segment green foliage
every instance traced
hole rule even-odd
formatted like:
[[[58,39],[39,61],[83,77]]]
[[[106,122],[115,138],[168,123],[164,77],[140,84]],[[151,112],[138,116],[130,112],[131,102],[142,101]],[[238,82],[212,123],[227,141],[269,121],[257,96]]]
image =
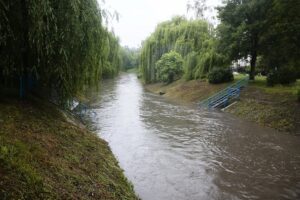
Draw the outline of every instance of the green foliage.
[[[86,87],[97,84],[102,75],[115,74],[118,70],[119,59],[118,56],[118,41],[113,34],[108,32],[102,25],[102,20],[101,11],[96,0],[84,0],[72,1],[64,0],[60,1],[50,0],[39,1],[33,0],[25,1],[1,1],[0,8],[0,50],[0,84],[18,87],[18,80],[22,77],[35,76],[42,90],[47,90],[52,98],[56,98],[62,104],[67,103],[73,96],[82,91]]]
[[[231,70],[232,69],[226,68],[214,68],[209,72],[208,77],[209,83],[216,84],[228,82],[230,82],[234,80],[233,74]]]
[[[278,73],[275,71],[270,72],[267,76],[267,85],[272,87],[273,86],[278,83]]]
[[[119,41],[113,33],[107,32],[106,31],[107,37],[106,44],[106,48],[104,52],[104,63],[102,67],[102,77],[106,78],[110,78],[116,76],[120,70],[121,62],[120,48]]]
[[[298,89],[297,94],[297,99],[299,103],[300,101],[300,89]]]
[[[174,51],[171,51],[171,52],[164,54],[158,62],[157,60],[156,67],[157,80],[167,83],[170,83],[177,79],[181,76],[183,71],[182,67],[183,63],[183,59],[182,59],[181,55]]]
[[[186,79],[195,79],[203,77],[212,67],[221,62],[219,58],[221,57],[216,51],[215,47],[216,43],[214,35],[215,35],[212,25],[202,20],[188,20],[183,17],[176,17],[169,21],[164,22],[158,25],[154,33],[142,44],[140,70],[146,83],[154,82],[157,81],[157,72],[155,69],[155,65],[162,55],[171,51],[175,51],[181,55],[184,61],[184,75]]]
[[[299,12],[300,8],[300,1],[296,0],[291,0],[287,1],[281,0],[272,0],[272,3],[270,7],[269,11],[265,20],[264,33],[260,39],[263,46],[261,50],[261,54],[262,54],[266,63],[270,69],[281,69],[285,67],[292,67],[297,68],[299,73],[300,55],[300,14]]]
[[[133,68],[137,68],[139,64],[139,62],[140,50],[138,49],[126,47],[122,47],[120,51],[121,53],[121,68],[126,71]]]
[[[295,83],[297,79],[296,69],[289,67],[284,67],[278,70],[274,70],[268,74],[267,79],[267,85],[269,86],[273,86],[276,84],[289,85],[287,84]]]
[[[297,0],[283,1],[285,0],[247,0],[243,1],[227,0],[223,6],[219,8],[219,16],[221,23],[218,27],[218,33],[220,40],[220,50],[225,51],[228,56],[233,60],[237,60],[243,58],[250,58],[251,60],[250,79],[254,79],[257,57],[259,57],[258,63],[261,68],[259,71],[264,74],[268,73],[275,69],[280,69],[293,67],[299,70],[300,56],[299,43],[300,45],[300,15],[299,11],[300,7],[300,2]],[[270,74],[269,82],[271,85],[274,79],[274,74]],[[283,77],[285,72],[281,72]]]
[[[278,80],[280,84],[285,85],[293,83],[297,82],[296,81],[296,72],[294,68],[288,67],[284,67],[278,70]]]
[[[262,35],[264,30],[265,22],[266,15],[269,8],[272,0],[249,0],[241,1],[231,0],[227,0],[224,6],[218,8],[219,12],[219,16],[221,23],[218,28],[220,40],[220,48],[233,60],[243,59],[251,58],[251,62],[250,79],[254,79],[255,74],[256,60],[259,52],[262,47],[260,41]]]

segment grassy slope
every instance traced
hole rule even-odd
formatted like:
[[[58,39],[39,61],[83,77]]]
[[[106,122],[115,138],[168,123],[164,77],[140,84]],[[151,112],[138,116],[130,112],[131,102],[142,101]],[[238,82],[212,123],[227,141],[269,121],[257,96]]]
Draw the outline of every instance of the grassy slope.
[[[257,77],[255,82],[250,82],[249,86],[243,91],[238,103],[226,110],[227,111],[241,117],[281,131],[293,132],[294,133],[299,133],[300,129],[300,104],[296,102],[296,97],[297,89],[300,88],[300,81],[293,85],[289,86],[284,86],[278,85],[274,87],[266,87],[266,80],[262,77]],[[155,84],[145,85],[146,89],[154,93],[166,92],[165,97],[184,103],[197,103],[233,83],[213,85],[205,81],[196,80],[190,81],[179,80],[171,84],[167,85],[159,83]],[[240,75],[235,77],[235,80],[239,80],[245,76]]]
[[[183,103],[192,103],[190,102],[196,103],[207,98],[217,92],[225,88],[231,84],[233,83],[214,84],[210,84],[205,80],[196,80],[186,81],[182,79],[167,85],[160,83],[145,85],[146,89],[150,91],[151,92],[158,94],[161,92],[165,92],[167,94],[163,95],[171,99],[182,102]],[[235,78],[236,82],[245,76],[239,76]]]
[[[0,100],[0,199],[136,199],[132,186],[128,182],[113,155],[106,142],[100,139],[94,134],[72,123],[54,106],[34,100],[20,102],[10,99]]]
[[[280,131],[292,132],[293,133],[300,134],[300,105],[297,101],[297,91],[300,86],[300,80],[297,81],[297,83],[289,86],[285,86],[277,85],[274,87],[266,87],[266,79],[263,77],[257,77],[255,81],[250,83],[249,85],[242,94],[240,100],[237,104],[231,107],[227,111],[229,112],[247,119],[269,127],[274,128]]]

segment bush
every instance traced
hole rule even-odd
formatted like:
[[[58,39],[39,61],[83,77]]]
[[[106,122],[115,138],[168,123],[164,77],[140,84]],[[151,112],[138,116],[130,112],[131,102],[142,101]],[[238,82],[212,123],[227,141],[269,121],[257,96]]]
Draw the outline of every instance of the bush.
[[[267,85],[272,87],[273,86],[279,82],[278,79],[278,73],[277,71],[274,71],[270,72],[267,76]]]
[[[233,81],[234,78],[231,69],[227,68],[215,68],[209,72],[208,77],[209,83],[215,84],[227,82]]]
[[[279,83],[284,85],[294,83],[296,82],[297,74],[296,70],[293,68],[287,67],[283,67],[285,68],[281,68],[278,72],[278,79]]]
[[[267,85],[269,86],[273,86],[276,84],[289,85],[287,84],[295,83],[297,79],[297,72],[294,68],[288,67],[284,67],[278,70],[274,70],[269,73],[267,77]]]
[[[300,104],[300,89],[298,89],[297,96],[298,101]]]
[[[165,83],[170,83],[174,81],[175,80],[180,78],[183,72],[183,60],[181,56],[181,55],[174,51],[171,51],[171,52],[164,54],[161,58],[156,64],[157,80],[161,81]]]

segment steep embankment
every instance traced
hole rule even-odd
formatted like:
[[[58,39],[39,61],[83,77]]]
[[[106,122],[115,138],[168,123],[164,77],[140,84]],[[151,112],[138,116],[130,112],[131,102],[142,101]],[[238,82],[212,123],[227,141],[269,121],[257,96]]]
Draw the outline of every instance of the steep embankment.
[[[248,87],[244,89],[238,102],[225,111],[229,112],[244,119],[256,122],[264,126],[267,126],[282,131],[300,134],[300,105],[296,100],[296,94],[297,88],[300,88],[300,80],[295,85],[289,86],[276,86],[272,88],[266,87],[266,82],[264,78],[257,78],[256,82],[250,82]],[[197,80],[189,81],[179,80],[171,84],[165,85],[160,83],[145,85],[145,88],[151,92],[158,94],[163,92],[165,97],[185,104],[197,103],[231,84],[231,83],[214,85],[204,81]]]
[[[21,102],[10,99],[0,100],[0,199],[136,199],[132,186],[128,182],[118,164],[106,142],[100,139],[94,134],[79,126],[72,122],[71,118],[59,111],[55,106],[35,100],[25,101]]]

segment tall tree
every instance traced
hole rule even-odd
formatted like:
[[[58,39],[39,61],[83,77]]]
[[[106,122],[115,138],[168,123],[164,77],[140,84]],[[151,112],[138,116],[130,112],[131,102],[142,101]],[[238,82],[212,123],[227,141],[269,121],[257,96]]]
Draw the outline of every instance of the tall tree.
[[[204,20],[188,20],[183,17],[174,17],[172,20],[164,22],[158,25],[154,33],[148,38],[144,42],[142,46],[141,55],[140,70],[146,83],[158,81],[157,79],[159,71],[155,66],[156,62],[166,53],[168,53],[173,50],[180,54],[184,60],[184,70],[186,79],[204,78],[208,71],[217,65],[221,66],[223,64],[220,60],[222,59],[215,50],[215,33],[211,24]]]
[[[250,72],[250,79],[254,80],[255,76],[255,72],[257,57],[261,48],[260,39],[264,31],[265,21],[267,12],[270,7],[272,0],[226,0],[224,6],[218,8],[219,12],[219,18],[221,22],[219,27],[220,47],[227,52],[229,57],[233,60],[237,60],[242,58],[246,59],[250,58],[250,63],[251,67]]]
[[[299,68],[296,70],[300,73],[300,11],[300,1],[296,0],[273,0],[272,4],[267,14],[264,32],[262,36],[261,41],[264,46],[262,50],[262,55],[265,62],[268,66],[268,68],[274,69],[277,68],[290,67]]]
[[[2,84],[13,86],[17,88],[19,84],[29,85],[27,80],[34,78],[37,81],[41,91],[46,91],[57,99],[61,104],[65,104],[71,101],[74,96],[83,90],[88,86],[98,84],[99,79],[103,76],[115,75],[119,69],[120,62],[119,55],[119,40],[103,26],[101,10],[98,4],[97,0],[79,0],[75,1],[65,0],[45,0],[41,1],[35,0],[21,0],[17,1],[5,0],[0,0],[0,85]]]

